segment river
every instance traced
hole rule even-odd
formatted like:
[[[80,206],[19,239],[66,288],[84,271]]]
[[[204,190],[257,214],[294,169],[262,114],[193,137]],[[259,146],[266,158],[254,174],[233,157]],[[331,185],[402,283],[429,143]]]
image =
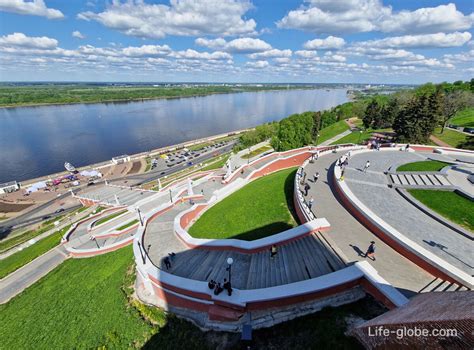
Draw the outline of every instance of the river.
[[[150,100],[138,102],[61,105],[0,109],[0,183],[14,180],[21,181],[65,170],[63,165],[66,160],[78,167],[107,160],[117,155],[138,153],[169,145],[235,130],[256,126],[263,123],[281,119],[291,114],[312,110],[324,110],[348,101],[345,89],[313,89],[305,90],[264,91],[214,95],[173,99]]]

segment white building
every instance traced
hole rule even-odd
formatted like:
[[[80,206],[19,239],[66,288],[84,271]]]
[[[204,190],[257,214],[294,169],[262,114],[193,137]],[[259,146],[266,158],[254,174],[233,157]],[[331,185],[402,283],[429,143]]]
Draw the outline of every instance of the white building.
[[[129,155],[120,155],[122,156],[113,157],[112,159],[112,163],[115,164],[119,164],[123,163],[128,162],[132,159],[131,158]]]
[[[11,193],[19,190],[20,188],[20,184],[15,181],[11,181],[6,183],[0,184],[0,194],[9,193]]]

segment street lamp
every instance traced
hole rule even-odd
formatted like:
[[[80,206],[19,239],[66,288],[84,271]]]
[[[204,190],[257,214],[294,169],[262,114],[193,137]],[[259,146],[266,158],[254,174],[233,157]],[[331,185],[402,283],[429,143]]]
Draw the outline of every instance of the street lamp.
[[[100,247],[95,236],[91,236],[90,239],[94,241],[96,244],[98,249],[100,249]]]
[[[230,256],[227,260],[228,267],[226,269],[228,272],[228,280],[230,284],[231,282],[231,267],[233,263],[233,260]]]
[[[170,202],[173,203],[172,194],[172,192],[171,187],[169,190]]]
[[[363,130],[358,131],[360,132],[359,135],[358,144],[360,144],[360,140],[363,132]]]
[[[138,214],[141,227],[142,225],[143,227],[143,222],[140,209],[141,208],[137,207],[135,209]]]

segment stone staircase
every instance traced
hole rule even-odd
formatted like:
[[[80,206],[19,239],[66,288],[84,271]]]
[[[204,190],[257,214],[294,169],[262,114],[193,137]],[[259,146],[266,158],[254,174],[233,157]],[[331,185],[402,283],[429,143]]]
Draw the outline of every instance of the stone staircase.
[[[234,261],[232,268],[232,283],[235,288],[244,289],[256,289],[276,286],[313,278],[344,268],[345,264],[333,250],[320,234],[316,233],[296,240],[278,247],[278,251],[274,258],[270,258],[270,251],[266,250],[255,254],[245,254],[225,250],[221,251],[202,249],[185,250],[175,255],[170,272],[179,276],[196,280],[207,281],[212,279],[222,283],[223,279],[228,277],[227,260],[230,256]],[[166,270],[163,261],[160,268]]]
[[[439,187],[449,188],[454,187],[445,176],[439,173],[423,173],[401,172],[396,173],[389,173],[388,175],[390,184],[395,187],[416,188],[441,188]]]
[[[443,292],[462,291],[466,291],[470,290],[470,289],[464,286],[462,286],[458,284],[443,280],[439,278],[436,278],[418,292],[421,292],[419,293],[430,292]]]

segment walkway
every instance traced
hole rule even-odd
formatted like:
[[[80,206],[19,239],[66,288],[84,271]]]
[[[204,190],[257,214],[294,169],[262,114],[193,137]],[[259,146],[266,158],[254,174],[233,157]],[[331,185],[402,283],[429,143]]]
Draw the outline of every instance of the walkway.
[[[473,250],[474,246],[472,239],[460,234],[417,209],[394,189],[387,186],[387,176],[383,173],[389,167],[396,169],[399,165],[420,160],[420,156],[428,159],[432,153],[393,152],[389,151],[381,152],[373,151],[367,153],[355,154],[350,161],[345,173],[345,180],[350,189],[359,200],[372,211],[390,225],[410,239],[433,253],[445,261],[471,275],[474,264]],[[372,163],[367,173],[360,171],[368,159]]]
[[[313,212],[319,217],[324,217],[331,223],[331,230],[322,234],[336,245],[350,262],[364,260],[363,255],[372,240],[376,242],[377,257],[376,261],[367,260],[378,272],[384,278],[405,295],[409,297],[420,291],[435,289],[437,285],[442,283],[432,283],[430,288],[423,289],[432,282],[437,279],[395,251],[389,246],[384,243],[351,215],[337,199],[331,188],[332,176],[332,165],[344,152],[339,152],[324,156],[312,164],[308,164],[305,169],[311,188],[306,198],[314,198]],[[320,172],[320,178],[315,185],[312,181],[312,175],[316,172]]]
[[[67,253],[62,245],[60,245],[37,258],[30,263],[17,270],[3,279],[0,280],[0,304],[5,303],[13,297],[36,282],[55,268],[67,259]]]
[[[350,129],[343,132],[319,144],[318,146],[328,146],[342,138],[352,133],[352,129],[351,131]]]

